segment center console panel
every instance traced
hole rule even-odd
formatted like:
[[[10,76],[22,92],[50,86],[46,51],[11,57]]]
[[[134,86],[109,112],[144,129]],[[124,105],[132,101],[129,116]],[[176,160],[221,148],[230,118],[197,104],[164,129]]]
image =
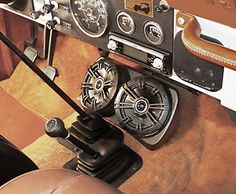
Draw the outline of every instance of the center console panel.
[[[153,150],[161,146],[171,136],[175,129],[171,125],[171,123],[175,114],[178,102],[178,94],[175,87],[159,80],[156,77],[138,72],[126,67],[122,64],[109,58],[103,57],[99,59],[89,68],[82,84],[80,99],[81,104],[86,112],[96,113],[105,118],[108,122],[125,130],[147,148]]]

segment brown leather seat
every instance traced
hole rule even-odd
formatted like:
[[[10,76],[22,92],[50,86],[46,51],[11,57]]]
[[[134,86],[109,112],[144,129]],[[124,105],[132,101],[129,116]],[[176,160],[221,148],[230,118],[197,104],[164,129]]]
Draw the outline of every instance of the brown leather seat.
[[[101,181],[95,178],[84,175],[70,170],[62,169],[44,169],[42,170],[38,170],[27,173],[17,177],[0,187],[0,194],[120,194],[122,193],[112,187],[108,184]]]

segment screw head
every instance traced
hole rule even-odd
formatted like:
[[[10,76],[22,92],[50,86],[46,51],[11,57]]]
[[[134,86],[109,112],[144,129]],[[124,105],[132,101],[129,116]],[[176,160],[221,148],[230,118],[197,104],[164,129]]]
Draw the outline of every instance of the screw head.
[[[180,25],[184,25],[185,23],[185,22],[184,18],[180,17],[179,19],[178,17],[178,22]]]

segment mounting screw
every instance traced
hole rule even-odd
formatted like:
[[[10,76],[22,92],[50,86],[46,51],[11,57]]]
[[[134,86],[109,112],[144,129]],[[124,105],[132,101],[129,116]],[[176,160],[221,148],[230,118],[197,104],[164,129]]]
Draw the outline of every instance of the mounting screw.
[[[180,17],[179,19],[178,17],[178,22],[180,25],[184,25],[185,23],[185,22],[184,18]]]

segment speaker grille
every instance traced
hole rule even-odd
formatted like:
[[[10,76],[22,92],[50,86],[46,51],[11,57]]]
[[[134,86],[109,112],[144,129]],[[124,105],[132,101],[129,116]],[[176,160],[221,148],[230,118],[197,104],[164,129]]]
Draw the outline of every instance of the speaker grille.
[[[100,59],[93,65],[88,69],[88,73],[86,75],[82,84],[81,104],[90,112],[99,111],[105,108],[112,100],[117,92],[118,84],[118,71],[116,65],[108,60],[104,59]]]
[[[154,135],[162,130],[169,118],[171,111],[171,98],[169,93],[167,89],[161,84],[157,81],[152,79],[146,79],[143,77],[138,77],[124,84],[119,91],[117,97],[115,101],[115,106],[116,114],[120,117],[123,127],[141,137],[148,137]]]

